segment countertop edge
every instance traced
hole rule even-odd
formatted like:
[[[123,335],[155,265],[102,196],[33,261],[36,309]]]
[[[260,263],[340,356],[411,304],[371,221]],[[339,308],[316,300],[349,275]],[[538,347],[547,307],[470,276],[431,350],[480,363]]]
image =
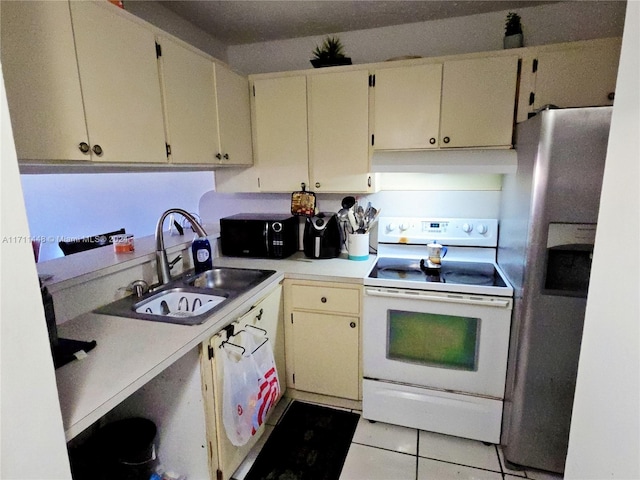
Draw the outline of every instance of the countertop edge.
[[[181,358],[188,352],[218,332],[243,314],[266,293],[284,280],[284,273],[276,271],[274,275],[264,282],[245,294],[233,300],[222,310],[217,312],[208,320],[200,325],[192,326],[177,325],[177,327],[187,329],[196,329],[193,336],[187,340],[176,341],[175,350],[158,362],[152,361],[142,374],[136,378],[132,378],[130,383],[110,396],[94,401],[95,407],[84,408],[87,412],[77,419],[73,419],[73,415],[68,411],[69,405],[62,405],[66,395],[73,392],[62,392],[65,384],[73,384],[77,382],[82,373],[82,361],[76,362],[76,368],[64,370],[67,365],[56,371],[66,441],[70,440],[90,426],[116,406],[163,371]],[[106,317],[106,321],[113,320],[134,326],[139,326],[147,323],[165,325],[158,322],[147,322],[140,320],[96,314],[91,312],[75,318],[60,326],[60,336],[73,338],[78,323],[90,322],[98,317]],[[78,410],[77,401],[75,406],[74,411]],[[80,331],[87,329],[79,327]]]

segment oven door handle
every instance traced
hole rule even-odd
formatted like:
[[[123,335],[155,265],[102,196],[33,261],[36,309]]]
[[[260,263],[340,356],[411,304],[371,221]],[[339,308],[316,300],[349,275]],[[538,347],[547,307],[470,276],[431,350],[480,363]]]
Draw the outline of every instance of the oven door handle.
[[[427,292],[413,292],[409,293],[405,291],[394,291],[374,289],[365,289],[365,293],[370,296],[375,296],[391,298],[396,298],[411,299],[421,301],[431,301],[447,303],[452,303],[493,307],[499,307],[506,308],[511,306],[511,300],[507,299],[498,299],[493,297],[477,298],[464,296],[450,295],[437,295]]]

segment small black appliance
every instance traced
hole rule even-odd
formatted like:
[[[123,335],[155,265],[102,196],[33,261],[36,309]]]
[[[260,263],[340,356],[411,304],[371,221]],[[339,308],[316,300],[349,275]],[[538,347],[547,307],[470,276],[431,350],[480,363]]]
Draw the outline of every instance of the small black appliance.
[[[264,258],[285,258],[290,256],[299,249],[298,235],[299,227],[298,218],[287,214],[267,213],[241,213],[220,219],[220,246],[222,254],[226,256]]]
[[[336,213],[321,213],[311,217],[307,217],[305,226],[303,242],[305,256],[309,258],[325,259],[338,257],[340,253],[342,243],[338,219]]]

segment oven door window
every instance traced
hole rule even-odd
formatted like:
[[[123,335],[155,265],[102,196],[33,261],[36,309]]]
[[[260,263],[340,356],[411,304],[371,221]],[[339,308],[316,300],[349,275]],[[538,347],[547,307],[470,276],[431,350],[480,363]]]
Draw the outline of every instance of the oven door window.
[[[393,310],[388,310],[387,355],[388,359],[452,369],[472,371],[477,371],[479,340],[480,319],[478,318]]]

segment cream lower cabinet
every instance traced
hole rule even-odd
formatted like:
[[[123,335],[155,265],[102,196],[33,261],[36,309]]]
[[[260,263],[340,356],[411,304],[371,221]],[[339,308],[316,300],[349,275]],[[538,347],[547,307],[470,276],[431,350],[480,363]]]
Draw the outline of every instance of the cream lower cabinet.
[[[285,335],[287,370],[287,385],[297,390],[355,400],[361,399],[360,321],[362,288],[358,285],[290,280],[285,280]]]
[[[201,357],[202,373],[207,423],[207,431],[211,478],[213,480],[228,480],[263,434],[265,429],[264,423],[247,444],[241,447],[234,446],[227,437],[223,421],[223,380],[224,376],[223,365],[219,359],[221,343],[227,339],[227,331],[223,330],[203,345]],[[266,331],[272,345],[281,388],[281,396],[285,389],[285,361],[282,298],[282,285],[279,286],[257,303],[244,315],[232,324],[236,333],[249,325]]]
[[[510,147],[512,143],[513,125],[516,97],[518,56],[497,56],[455,60],[400,67],[378,69],[375,73],[374,150],[396,150],[489,147]]]
[[[221,171],[216,174],[216,190],[224,192],[244,191],[255,192],[291,192],[303,188],[317,192],[338,193],[371,193],[375,187],[370,171],[368,130],[369,100],[368,72],[363,70],[323,74],[274,76],[270,74],[251,78],[253,137],[255,168],[243,171]]]

